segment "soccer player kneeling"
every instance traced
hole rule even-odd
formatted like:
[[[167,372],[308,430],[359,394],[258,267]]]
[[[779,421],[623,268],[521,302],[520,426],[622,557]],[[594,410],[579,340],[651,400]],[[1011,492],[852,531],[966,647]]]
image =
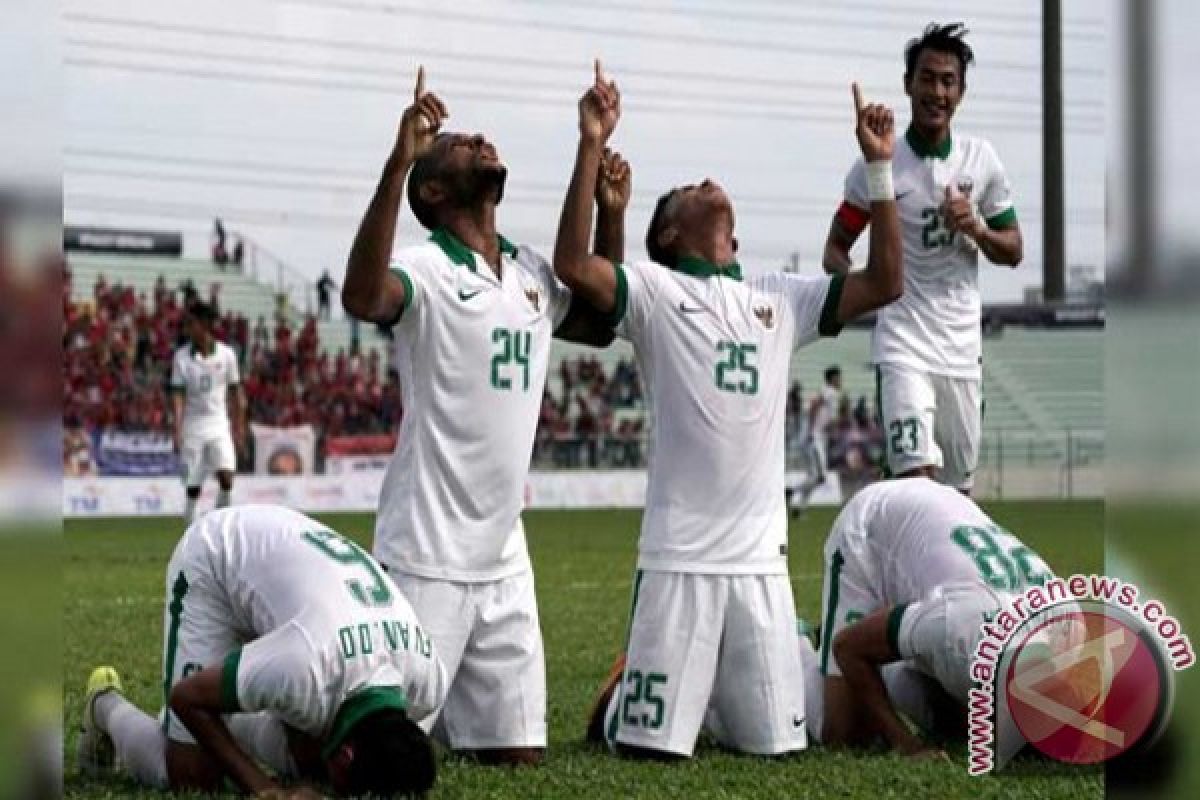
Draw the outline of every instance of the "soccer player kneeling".
[[[228,777],[249,794],[269,794],[279,786],[258,764],[267,764],[279,778],[328,782],[337,794],[385,796],[425,791],[434,783],[436,768],[431,742],[416,724],[441,706],[447,689],[446,673],[430,639],[406,600],[375,560],[356,544],[302,514],[276,506],[248,505],[212,512],[187,529],[167,567],[164,621],[164,708],[159,721],[124,699],[115,669],[99,666],[89,680],[78,750],[80,769],[89,775],[107,772],[118,762],[141,784],[161,789],[213,791]]]

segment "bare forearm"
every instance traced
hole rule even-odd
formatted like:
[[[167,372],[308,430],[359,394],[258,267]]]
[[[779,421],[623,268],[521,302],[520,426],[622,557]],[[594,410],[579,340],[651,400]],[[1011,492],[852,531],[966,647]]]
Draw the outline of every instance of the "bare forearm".
[[[891,298],[898,297],[903,289],[903,250],[901,225],[896,202],[890,200],[872,203],[868,262],[866,268],[866,273],[874,283],[880,287],[883,294]]]
[[[380,309],[380,300],[386,297],[385,289],[396,223],[403,197],[405,180],[411,166],[411,159],[394,153],[386,163],[382,175],[361,222],[351,247],[342,294],[344,308],[352,315],[372,321],[384,321],[387,309]]]
[[[601,207],[597,216],[595,237],[593,251],[597,255],[604,257],[615,264],[624,263],[625,232],[623,211],[618,211]]]
[[[578,147],[574,168],[561,214],[554,252],[554,266],[557,276],[572,289],[576,288],[588,254],[588,240],[592,225],[593,201],[597,172],[603,153],[603,144],[581,137]]]
[[[895,712],[886,693],[886,688],[880,675],[878,666],[860,655],[841,652],[837,657],[844,677],[871,721],[893,748],[906,752],[920,743]]]
[[[174,707],[175,712],[196,740],[218,763],[230,778],[247,793],[253,794],[278,787],[276,783],[270,779],[238,745],[219,715],[209,710],[192,706]]]
[[[993,263],[1004,266],[1017,266],[1023,258],[1023,242],[1019,228],[1010,228],[998,230],[993,230],[983,225],[974,239],[986,258]]]

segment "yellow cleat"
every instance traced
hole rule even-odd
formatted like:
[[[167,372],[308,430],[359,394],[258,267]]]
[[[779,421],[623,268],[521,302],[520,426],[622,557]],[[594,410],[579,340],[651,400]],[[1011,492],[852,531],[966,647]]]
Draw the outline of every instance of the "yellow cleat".
[[[81,716],[80,730],[77,745],[77,761],[80,771],[86,775],[95,777],[111,771],[115,765],[115,750],[111,737],[99,727],[95,718],[95,704],[98,697],[109,692],[123,692],[119,675],[113,667],[101,665],[93,670],[87,682],[87,692]]]

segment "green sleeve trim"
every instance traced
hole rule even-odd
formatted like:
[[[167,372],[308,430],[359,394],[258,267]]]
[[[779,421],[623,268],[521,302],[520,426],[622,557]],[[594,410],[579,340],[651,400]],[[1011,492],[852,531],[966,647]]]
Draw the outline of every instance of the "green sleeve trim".
[[[889,646],[895,655],[900,655],[899,640],[899,634],[903,616],[908,607],[908,604],[900,604],[893,607],[888,615],[887,622],[887,638]]]
[[[614,307],[607,320],[610,325],[615,328],[625,317],[628,305],[628,283],[624,268],[621,264],[612,261],[616,279],[616,285]]]
[[[395,325],[412,304],[414,296],[414,287],[412,282],[405,270],[398,268],[393,268],[392,272],[399,277],[404,287],[405,293],[404,303],[393,319],[388,322],[389,327]]]
[[[237,675],[243,648],[239,647],[231,652],[223,661],[221,680],[221,704],[224,711],[231,712],[237,712],[242,710],[239,703],[237,692]]]
[[[1017,216],[1015,208],[1011,207],[985,220],[988,227],[993,230],[1001,230],[1014,227],[1017,223]]]
[[[821,313],[817,332],[822,336],[837,336],[841,331],[843,327],[837,316],[845,279],[845,275],[836,275],[831,278]]]

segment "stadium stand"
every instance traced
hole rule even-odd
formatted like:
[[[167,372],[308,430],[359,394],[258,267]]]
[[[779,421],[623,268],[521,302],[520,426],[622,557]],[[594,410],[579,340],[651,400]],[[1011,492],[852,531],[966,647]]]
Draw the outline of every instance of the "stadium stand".
[[[166,389],[171,353],[180,342],[184,286],[191,285],[200,299],[209,300],[215,290],[222,317],[221,336],[240,353],[252,422],[269,425],[313,424],[321,436],[394,433],[401,415],[400,387],[388,368],[385,340],[363,325],[358,356],[352,354],[351,328],[345,320],[318,322],[251,276],[201,260],[71,252],[64,294],[64,466],[73,472],[95,466],[85,443],[107,430],[167,432],[172,428]],[[1058,329],[1010,326],[985,339],[984,462],[1002,448],[1028,463],[1067,459],[1098,461],[1103,449],[1102,334],[1098,329]],[[620,340],[601,351],[556,341],[533,456],[535,467],[644,467],[647,425],[641,388],[631,348]],[[804,410],[827,365],[841,365],[846,402],[834,437],[860,446],[863,456],[851,462],[874,464],[883,440],[876,422],[874,371],[870,364],[870,330],[859,327],[799,350],[792,360],[793,390],[789,397],[788,453],[793,466],[803,451]],[[847,447],[835,444],[830,451],[844,456]]]

